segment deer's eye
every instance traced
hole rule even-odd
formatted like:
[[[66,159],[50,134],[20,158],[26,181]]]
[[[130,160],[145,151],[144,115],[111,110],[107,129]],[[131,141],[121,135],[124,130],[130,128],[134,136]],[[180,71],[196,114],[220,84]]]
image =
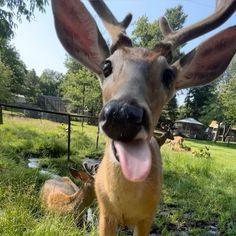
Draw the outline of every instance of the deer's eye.
[[[174,72],[170,69],[166,69],[163,73],[162,81],[165,87],[169,89],[170,89],[171,82],[172,82],[175,76]]]
[[[112,64],[110,60],[106,60],[103,66],[103,73],[105,77],[105,78],[109,76],[112,72]]]

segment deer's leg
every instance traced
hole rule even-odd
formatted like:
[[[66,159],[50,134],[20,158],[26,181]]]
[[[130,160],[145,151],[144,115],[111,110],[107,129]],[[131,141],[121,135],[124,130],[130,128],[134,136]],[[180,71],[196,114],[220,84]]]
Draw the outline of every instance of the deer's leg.
[[[117,222],[115,218],[114,217],[107,214],[105,214],[102,212],[100,212],[99,219],[99,236],[115,236],[117,226]]]
[[[152,224],[152,220],[150,219],[141,221],[135,226],[134,231],[134,232],[133,236],[146,236],[148,235]]]

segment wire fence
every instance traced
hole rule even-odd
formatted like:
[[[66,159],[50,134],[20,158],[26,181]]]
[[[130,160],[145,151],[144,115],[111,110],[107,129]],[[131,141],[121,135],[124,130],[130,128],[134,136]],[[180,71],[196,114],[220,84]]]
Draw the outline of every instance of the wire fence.
[[[56,119],[56,121],[60,122],[67,123],[67,158],[68,162],[70,159],[71,139],[71,125],[72,119],[78,119],[82,121],[81,124],[83,129],[84,121],[85,120],[89,121],[92,123],[98,123],[98,117],[94,116],[85,115],[70,113],[63,112],[59,112],[41,109],[12,104],[8,104],[0,103],[0,124],[4,124],[3,114],[3,110],[4,108],[11,109],[16,109],[21,111],[29,117],[38,118],[42,117],[42,114],[49,114],[54,115],[46,118],[50,119],[50,118],[55,121],[55,118],[59,117],[63,117],[63,119]],[[97,126],[96,145],[96,149],[98,149],[99,137],[100,132],[99,127],[100,126]],[[30,111],[34,113],[26,113]]]

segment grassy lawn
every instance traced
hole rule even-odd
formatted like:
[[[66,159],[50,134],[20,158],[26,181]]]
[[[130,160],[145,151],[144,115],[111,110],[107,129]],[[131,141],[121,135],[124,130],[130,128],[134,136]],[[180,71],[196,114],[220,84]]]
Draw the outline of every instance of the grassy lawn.
[[[163,236],[168,235],[236,235],[236,145],[231,144],[228,146],[222,143],[214,144],[210,142],[193,140],[186,140],[184,145],[191,147],[191,151],[172,151],[167,143],[163,146],[162,151],[164,178],[162,201],[155,220],[154,225]],[[66,217],[51,215],[41,210],[39,199],[39,190],[47,176],[40,174],[38,170],[27,168],[27,157],[39,157],[42,165],[61,175],[68,175],[66,157],[67,147],[65,125],[45,120],[28,119],[23,117],[12,117],[5,114],[4,119],[4,124],[0,126],[0,235],[47,235],[51,236],[64,235],[97,235],[95,225],[88,231],[86,227],[78,229],[70,215]],[[72,122],[71,164],[80,167],[80,159],[86,156],[101,156],[105,137],[101,137],[98,151],[95,147],[97,129],[93,126],[85,125],[83,131],[80,122]]]

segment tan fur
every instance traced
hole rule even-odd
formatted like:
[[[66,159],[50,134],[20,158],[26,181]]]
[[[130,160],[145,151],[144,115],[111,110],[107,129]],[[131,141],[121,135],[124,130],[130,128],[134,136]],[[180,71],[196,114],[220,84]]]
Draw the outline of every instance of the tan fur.
[[[148,176],[141,182],[131,182],[124,178],[119,162],[115,158],[112,149],[111,140],[119,140],[125,132],[119,133],[120,123],[113,126],[115,112],[109,113],[110,119],[105,129],[102,124],[106,119],[101,115],[100,125],[108,136],[104,156],[95,178],[95,189],[100,210],[99,231],[99,236],[114,236],[118,224],[127,225],[131,224],[135,226],[134,236],[147,236],[158,204],[160,200],[161,182],[161,170],[160,147],[152,136],[155,127],[159,119],[164,106],[179,89],[206,85],[223,73],[236,51],[236,26],[231,27],[209,38],[192,51],[171,65],[171,53],[180,45],[190,40],[218,27],[232,15],[236,8],[236,2],[232,0],[218,0],[216,11],[204,20],[177,31],[172,31],[166,18],[161,18],[160,27],[164,38],[162,42],[157,44],[152,50],[132,47],[131,41],[126,34],[126,30],[131,20],[131,15],[126,16],[123,21],[118,22],[103,0],[89,1],[103,22],[112,39],[111,51],[99,31],[94,19],[80,0],[52,0],[52,5],[56,29],[59,38],[67,51],[82,64],[95,73],[100,79],[103,97],[103,112],[112,101],[126,102],[135,101],[139,108],[145,109],[144,120],[140,132],[132,140],[141,139],[149,144],[152,155],[152,166]],[[222,42],[226,42],[225,47],[222,47]],[[125,118],[118,121],[125,122]],[[118,138],[115,133],[119,134]]]
[[[178,150],[176,151],[183,149],[183,146],[184,138],[180,136],[174,136],[174,140],[171,140],[170,145],[171,145],[171,149],[174,150]]]
[[[96,176],[95,185],[100,211],[99,235],[106,236],[115,235],[115,229],[117,224],[126,225],[134,225],[136,226],[134,235],[141,236],[145,236],[149,229],[156,211],[156,208],[160,200],[161,185],[162,179],[162,170],[158,144],[154,138],[151,139],[150,146],[152,153],[152,168],[148,177],[144,182],[136,183],[127,181],[121,172],[120,165],[111,161],[109,157],[109,142],[108,142],[102,162]]]
[[[93,181],[87,182],[80,188],[79,188],[72,182],[70,178],[66,177],[57,177],[59,178],[47,180],[41,189],[40,196],[42,205],[45,210],[55,213],[61,214],[65,214],[72,213],[79,217],[88,206],[92,203],[95,198],[94,185]]]

